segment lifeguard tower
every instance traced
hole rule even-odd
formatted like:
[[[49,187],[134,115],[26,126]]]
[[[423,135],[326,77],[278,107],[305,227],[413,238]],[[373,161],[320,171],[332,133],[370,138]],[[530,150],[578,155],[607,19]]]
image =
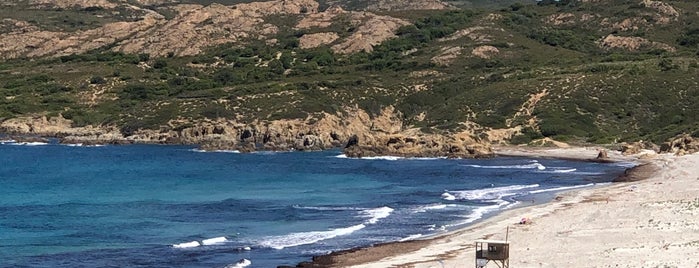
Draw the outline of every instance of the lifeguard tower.
[[[492,261],[497,267],[504,268],[509,268],[509,241],[491,240],[475,240],[476,252],[476,268],[484,268],[488,263]]]

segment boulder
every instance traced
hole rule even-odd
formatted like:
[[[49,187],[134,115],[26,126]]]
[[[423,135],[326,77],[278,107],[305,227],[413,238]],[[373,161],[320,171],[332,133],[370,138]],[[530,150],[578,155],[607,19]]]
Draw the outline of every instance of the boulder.
[[[699,139],[697,139],[688,134],[681,134],[671,139],[667,142],[663,143],[660,148],[660,152],[665,153],[672,153],[678,155],[682,155],[691,154],[699,152]]]

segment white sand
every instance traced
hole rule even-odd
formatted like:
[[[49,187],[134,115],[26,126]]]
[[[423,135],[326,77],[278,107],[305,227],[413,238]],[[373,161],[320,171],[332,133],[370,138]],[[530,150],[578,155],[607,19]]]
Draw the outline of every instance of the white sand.
[[[646,160],[660,169],[644,181],[612,184],[608,186],[578,190],[560,194],[557,201],[541,205],[510,210],[471,227],[428,241],[416,251],[386,244],[384,251],[390,252],[388,256],[378,261],[346,267],[460,267],[475,267],[474,241],[482,238],[504,240],[506,231],[509,225],[510,257],[510,267],[699,267],[699,154],[685,156],[662,155]],[[512,155],[545,156],[572,158],[593,158],[597,151],[593,149],[575,148],[571,149],[537,150],[532,152],[522,152],[518,150],[500,149],[501,153]],[[533,223],[523,225],[517,224],[522,217],[530,217]],[[622,158],[617,152],[609,156],[617,159]],[[493,262],[485,267],[497,267]]]

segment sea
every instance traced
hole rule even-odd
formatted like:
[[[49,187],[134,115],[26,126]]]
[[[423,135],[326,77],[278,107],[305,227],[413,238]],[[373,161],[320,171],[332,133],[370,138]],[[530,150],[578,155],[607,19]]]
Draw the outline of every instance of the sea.
[[[282,265],[294,266],[315,256],[341,250],[387,242],[421,239],[465,227],[507,209],[548,201],[559,191],[607,184],[633,163],[597,163],[550,159],[499,157],[492,159],[458,159],[382,157],[355,159],[346,157],[338,150],[315,152],[263,152],[242,154],[234,151],[203,152],[192,146],[157,145],[69,146],[52,141],[47,143],[24,143],[4,139],[0,144],[0,267],[276,267]]]

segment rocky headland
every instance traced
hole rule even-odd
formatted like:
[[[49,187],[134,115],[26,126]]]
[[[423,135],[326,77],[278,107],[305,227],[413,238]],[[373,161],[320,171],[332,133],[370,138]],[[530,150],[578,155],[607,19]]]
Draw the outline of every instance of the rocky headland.
[[[430,134],[403,125],[400,113],[391,106],[372,118],[364,110],[347,108],[344,113],[334,114],[323,113],[316,117],[306,119],[242,122],[230,119],[192,121],[173,121],[157,130],[149,129],[141,129],[126,131],[115,126],[96,126],[74,127],[71,121],[60,116],[48,118],[44,116],[12,118],[0,123],[0,131],[21,140],[31,137],[57,137],[62,143],[77,144],[127,144],[138,143],[161,144],[198,144],[202,150],[237,150],[241,152],[250,152],[259,150],[280,151],[313,151],[340,148],[350,157],[365,157],[385,155],[408,157],[442,157],[463,158],[486,157],[492,156],[492,150],[487,142],[466,131],[457,133]]]

